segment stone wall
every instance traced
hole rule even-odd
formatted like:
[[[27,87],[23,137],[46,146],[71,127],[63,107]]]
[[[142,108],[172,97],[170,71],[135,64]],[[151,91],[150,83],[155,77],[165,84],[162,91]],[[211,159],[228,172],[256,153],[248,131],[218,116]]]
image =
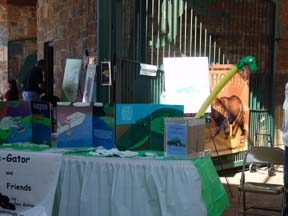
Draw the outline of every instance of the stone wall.
[[[4,4],[0,4],[0,82],[7,81],[7,76],[8,78],[7,71],[7,59],[8,61],[7,52],[8,35],[7,22],[7,6]]]
[[[38,32],[38,41],[37,45],[38,51],[38,58],[44,58],[44,42],[53,42],[54,58],[54,79],[55,83],[54,90],[54,95],[60,96],[64,72],[65,64],[67,58],[82,58],[85,49],[89,50],[89,55],[96,55],[96,29],[96,0],[49,0],[49,5],[47,0],[38,0],[37,14]]]
[[[36,6],[28,6],[8,5],[7,9],[8,23],[9,55],[9,64],[8,68],[9,74],[9,78],[17,79],[17,76],[21,69],[25,61],[26,57],[37,52],[37,31]]]

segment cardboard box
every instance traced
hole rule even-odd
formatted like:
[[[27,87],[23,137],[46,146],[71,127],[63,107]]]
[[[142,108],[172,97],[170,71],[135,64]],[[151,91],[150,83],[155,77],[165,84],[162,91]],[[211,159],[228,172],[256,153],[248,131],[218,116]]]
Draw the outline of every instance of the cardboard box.
[[[193,118],[166,118],[165,121],[164,149],[166,156],[185,157],[184,158],[191,156],[195,153],[204,151],[205,135],[205,119]]]
[[[116,147],[120,150],[152,150],[163,151],[164,133],[164,119],[167,117],[183,117],[184,113],[184,105],[175,105],[153,104],[116,104]]]
[[[17,101],[12,101],[0,102],[0,143],[12,143],[31,142],[32,138],[32,130],[31,117],[32,119],[31,110],[31,101],[25,101],[19,100]]]
[[[93,147],[93,106],[89,103],[83,103],[79,102],[75,103],[65,102],[57,102],[57,125],[56,146],[59,147],[73,148],[75,147],[79,148],[80,147]]]

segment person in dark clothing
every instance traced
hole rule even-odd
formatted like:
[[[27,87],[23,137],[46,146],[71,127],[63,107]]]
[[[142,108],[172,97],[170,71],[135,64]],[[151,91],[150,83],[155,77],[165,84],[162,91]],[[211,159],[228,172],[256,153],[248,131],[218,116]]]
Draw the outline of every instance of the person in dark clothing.
[[[23,86],[23,90],[22,94],[23,100],[26,100],[39,101],[40,99],[41,94],[44,92],[44,71],[46,63],[45,60],[39,60],[35,66],[27,73],[24,79]]]
[[[18,100],[19,98],[19,93],[17,84],[16,80],[12,79],[10,79],[8,80],[9,88],[6,93],[5,93],[3,98],[5,102],[6,101],[13,100]]]

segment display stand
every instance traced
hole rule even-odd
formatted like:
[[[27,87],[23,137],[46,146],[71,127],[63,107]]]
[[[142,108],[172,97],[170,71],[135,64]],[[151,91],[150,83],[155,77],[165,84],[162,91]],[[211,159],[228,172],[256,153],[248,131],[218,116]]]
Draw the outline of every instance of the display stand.
[[[212,134],[212,132],[209,126],[208,128],[211,135],[211,139],[216,153],[216,156],[220,165],[221,170],[224,174],[224,177],[227,184],[228,190],[230,194],[231,198],[233,198],[233,194],[231,189],[229,181],[224,171],[223,163],[219,154],[216,143],[215,144],[215,140],[214,140],[217,135],[216,133]],[[206,118],[206,122],[210,122],[210,118]]]

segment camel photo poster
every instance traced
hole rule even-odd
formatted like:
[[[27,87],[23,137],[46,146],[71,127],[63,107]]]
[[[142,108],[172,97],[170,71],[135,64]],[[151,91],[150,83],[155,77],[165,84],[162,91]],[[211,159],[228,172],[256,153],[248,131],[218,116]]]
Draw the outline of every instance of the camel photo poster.
[[[205,137],[205,149],[211,149],[211,156],[217,156],[217,152],[218,150],[219,155],[223,155],[235,153],[242,151],[247,150],[248,146],[249,113],[249,68],[244,68],[243,70],[238,72],[223,88],[211,104],[211,122],[206,126]],[[213,64],[215,65],[210,65],[210,89],[213,90],[234,65],[229,64],[223,65]],[[216,152],[215,145],[217,150]]]

